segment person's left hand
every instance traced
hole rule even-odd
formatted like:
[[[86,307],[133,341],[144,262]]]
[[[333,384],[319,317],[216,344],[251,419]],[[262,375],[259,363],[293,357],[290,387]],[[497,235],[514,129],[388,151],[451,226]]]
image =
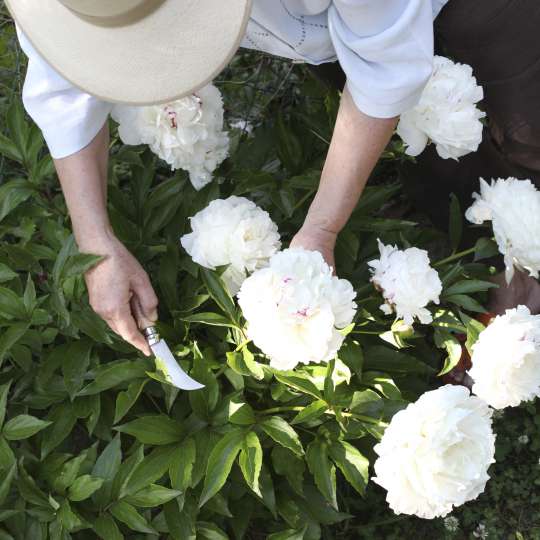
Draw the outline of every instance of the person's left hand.
[[[307,250],[315,251],[319,251],[322,255],[327,264],[333,268],[335,274],[335,268],[334,251],[337,237],[336,233],[324,229],[316,225],[304,224],[298,233],[294,236],[289,247],[301,247]]]

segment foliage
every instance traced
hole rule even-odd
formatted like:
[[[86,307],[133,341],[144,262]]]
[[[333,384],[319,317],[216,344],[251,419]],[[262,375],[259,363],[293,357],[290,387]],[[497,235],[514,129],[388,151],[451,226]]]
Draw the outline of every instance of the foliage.
[[[393,142],[337,245],[336,258],[339,274],[352,282],[358,294],[359,313],[336,360],[287,372],[272,371],[259,351],[245,339],[241,315],[218,274],[197,267],[179,245],[179,237],[187,231],[187,219],[216,198],[244,194],[270,213],[287,244],[300,225],[316,187],[340,97],[313,78],[306,69],[251,54],[239,54],[220,82],[230,117],[256,123],[253,135],[235,129],[232,155],[219,170],[215,181],[200,192],[194,191],[183,172],[173,174],[145,148],[126,148],[114,138],[109,169],[109,211],[116,233],[148,270],[160,298],[160,329],[183,367],[207,388],[193,393],[180,392],[160,380],[152,363],[117,338],[88,306],[82,274],[100,259],[78,253],[70,231],[64,202],[39,130],[26,118],[16,91],[3,100],[4,134],[0,135],[1,166],[0,207],[0,539],[130,538],[316,540],[320,538],[358,538],[375,530],[369,519],[390,520],[381,491],[368,482],[374,446],[394,413],[434,384],[460,360],[462,335],[470,348],[481,328],[473,314],[483,311],[490,269],[480,261],[494,254],[490,241],[485,239],[461,253],[462,213],[454,200],[449,238],[398,216],[401,198],[395,167],[403,157],[399,143]],[[378,236],[387,243],[428,248],[445,285],[433,325],[404,328],[380,312],[381,297],[371,286],[366,262],[376,256]],[[463,521],[468,526],[476,521],[464,509]],[[489,496],[500,502],[504,497],[495,490]],[[440,522],[424,525],[440,532]],[[12,39],[11,29],[1,39]]]

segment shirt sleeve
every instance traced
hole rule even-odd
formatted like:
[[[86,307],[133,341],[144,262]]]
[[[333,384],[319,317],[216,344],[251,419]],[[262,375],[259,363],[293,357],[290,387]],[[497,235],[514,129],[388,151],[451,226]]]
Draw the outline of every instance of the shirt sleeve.
[[[432,74],[434,50],[432,2],[427,0],[334,0],[328,11],[330,34],[340,63],[347,76],[347,85],[355,103],[361,111],[372,117],[389,118],[396,116],[415,106],[420,98],[423,89]]]
[[[88,145],[102,128],[112,109],[112,104],[98,99],[77,88],[57,73],[37,52],[32,46],[24,34],[17,27],[17,32],[21,47],[29,59],[27,71],[23,89],[23,102],[27,112],[41,130],[53,158],[58,159],[63,158],[75,153]]]

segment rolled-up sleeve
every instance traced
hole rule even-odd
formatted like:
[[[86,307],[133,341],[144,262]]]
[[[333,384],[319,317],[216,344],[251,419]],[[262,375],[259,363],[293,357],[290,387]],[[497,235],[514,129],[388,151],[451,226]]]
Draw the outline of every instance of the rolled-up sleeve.
[[[112,104],[98,99],[77,88],[57,73],[36,51],[22,32],[16,29],[21,47],[29,59],[27,71],[23,89],[23,102],[26,110],[31,117],[41,130],[53,158],[58,159],[66,157],[84,148],[92,141],[103,126],[111,111]]]
[[[347,76],[347,85],[355,103],[361,111],[372,117],[389,118],[396,116],[416,105],[427,82],[431,76],[433,63],[433,10],[431,1],[427,0],[334,0],[328,11],[330,34],[340,63]]]

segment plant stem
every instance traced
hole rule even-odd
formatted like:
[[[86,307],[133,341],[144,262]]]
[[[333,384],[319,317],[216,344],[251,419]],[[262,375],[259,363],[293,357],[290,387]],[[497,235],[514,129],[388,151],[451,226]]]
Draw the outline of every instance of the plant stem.
[[[472,247],[467,249],[460,252],[455,253],[452,255],[433,264],[432,266],[435,267],[443,265],[473,253],[476,251],[476,247]]]

